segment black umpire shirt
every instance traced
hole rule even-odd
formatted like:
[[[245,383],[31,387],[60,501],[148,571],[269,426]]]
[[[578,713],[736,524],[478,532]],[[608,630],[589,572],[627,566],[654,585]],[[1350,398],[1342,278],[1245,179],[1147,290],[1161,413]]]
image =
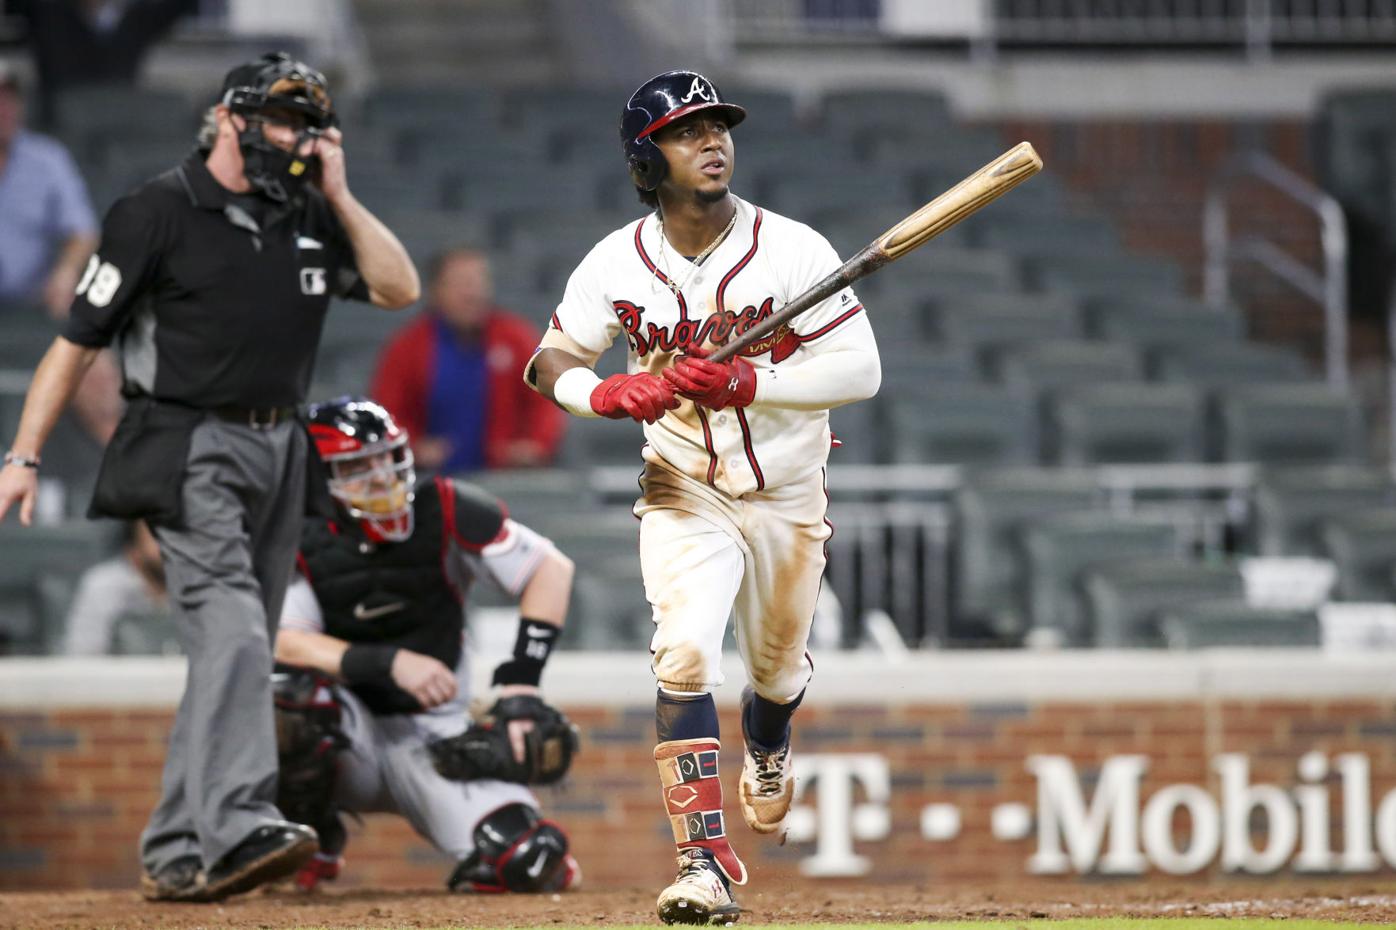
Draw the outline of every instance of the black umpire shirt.
[[[299,199],[284,205],[233,194],[213,179],[197,150],[179,166],[157,177],[116,202],[105,216],[100,247],[81,278],[64,337],[86,348],[119,344],[126,391],[202,408],[292,406],[301,402],[307,392],[325,314],[332,295],[367,301],[369,289],[359,276],[347,235],[320,192],[307,188]]]

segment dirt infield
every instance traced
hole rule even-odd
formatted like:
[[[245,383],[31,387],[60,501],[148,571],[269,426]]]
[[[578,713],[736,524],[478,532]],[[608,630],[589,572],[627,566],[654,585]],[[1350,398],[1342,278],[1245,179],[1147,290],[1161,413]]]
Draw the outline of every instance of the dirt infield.
[[[905,923],[916,921],[963,919],[1012,919],[1123,916],[1149,917],[1226,916],[1303,918],[1378,923],[1396,923],[1396,882],[1316,880],[1310,883],[1244,882],[1186,885],[1101,884],[1066,886],[965,889],[951,892],[889,885],[808,882],[779,891],[747,889],[739,896],[746,923],[870,922]],[[605,924],[652,924],[655,890],[585,891],[544,897],[451,896],[438,889],[328,892],[310,897],[278,892],[249,895],[217,905],[152,905],[141,900],[135,892],[109,891],[0,894],[0,930],[64,928],[166,928],[170,930],[217,927],[262,930],[309,927],[340,928],[427,928],[462,925],[498,927]]]

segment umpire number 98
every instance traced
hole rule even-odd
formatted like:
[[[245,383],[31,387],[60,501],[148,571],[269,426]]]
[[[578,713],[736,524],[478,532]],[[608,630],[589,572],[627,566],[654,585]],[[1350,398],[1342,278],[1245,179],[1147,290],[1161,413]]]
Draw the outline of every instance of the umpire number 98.
[[[96,308],[104,307],[111,302],[123,279],[120,272],[112,263],[102,261],[95,253],[90,259],[82,277],[76,288],[76,295],[81,297],[85,294],[89,303]]]

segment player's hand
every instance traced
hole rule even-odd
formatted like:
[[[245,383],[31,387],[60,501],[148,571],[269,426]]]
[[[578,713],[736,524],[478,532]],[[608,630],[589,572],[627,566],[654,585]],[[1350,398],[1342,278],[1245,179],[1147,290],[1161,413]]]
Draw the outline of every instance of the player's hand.
[[[522,765],[525,761],[527,753],[525,739],[525,735],[535,729],[535,722],[531,719],[522,718],[510,720],[508,724],[508,738],[515,761]],[[500,699],[521,695],[526,695],[541,698],[541,690],[536,686],[516,684],[500,686],[497,693]]]
[[[398,649],[389,672],[396,686],[412,695],[426,710],[444,703],[456,697],[458,686],[454,673],[437,659],[405,649]]]
[[[38,478],[36,469],[11,464],[4,466],[0,471],[0,522],[2,522],[7,512],[14,503],[19,503],[19,518],[22,525],[31,526],[38,486]]]
[[[348,194],[349,190],[342,143],[342,132],[336,127],[332,127],[319,136],[303,144],[300,154],[304,156],[318,156],[320,167],[315,183],[327,199],[332,202]]]
[[[673,367],[663,370],[663,376],[680,395],[713,410],[748,406],[754,400],[757,382],[755,368],[739,356],[724,362],[715,362],[708,359],[709,351],[699,346],[689,345]]]
[[[613,419],[632,418],[638,422],[655,423],[668,410],[676,409],[681,404],[671,385],[663,379],[645,372],[633,374],[617,374],[609,377],[596,386],[590,397],[592,409],[600,416]]]

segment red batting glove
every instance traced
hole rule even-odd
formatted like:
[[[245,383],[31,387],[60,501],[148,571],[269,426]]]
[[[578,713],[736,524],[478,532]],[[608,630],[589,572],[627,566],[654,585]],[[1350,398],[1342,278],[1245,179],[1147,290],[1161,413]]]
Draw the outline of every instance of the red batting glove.
[[[635,374],[618,374],[608,377],[595,387],[590,397],[591,408],[600,416],[615,419],[632,418],[638,422],[655,423],[668,410],[677,408],[680,402],[672,387],[662,379],[654,375],[643,372]]]
[[[755,397],[757,381],[755,368],[739,356],[724,362],[714,362],[708,359],[709,351],[698,346],[689,346],[673,368],[665,369],[662,374],[678,393],[696,403],[714,410],[721,410],[727,407],[744,407],[750,405]]]

